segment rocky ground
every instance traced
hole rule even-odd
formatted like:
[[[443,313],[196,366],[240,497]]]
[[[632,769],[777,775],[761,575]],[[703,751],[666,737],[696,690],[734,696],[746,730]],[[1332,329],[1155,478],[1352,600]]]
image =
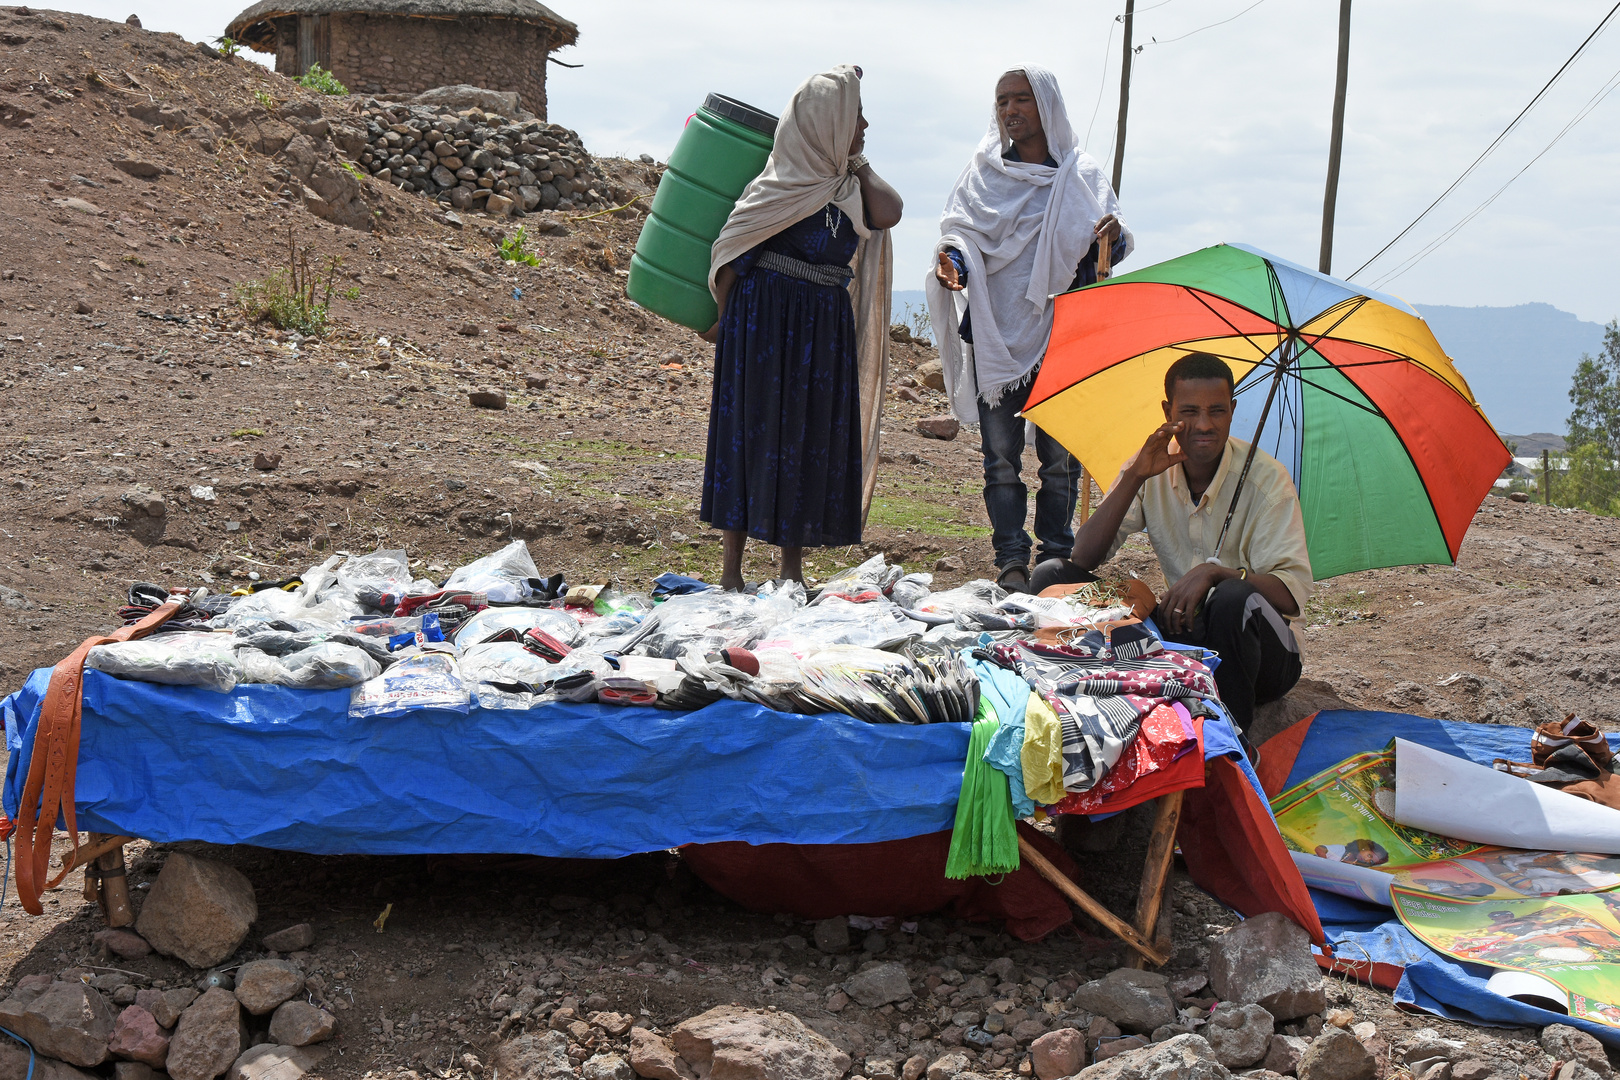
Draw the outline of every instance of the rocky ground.
[[[73,15],[0,7],[0,200],[10,225],[0,232],[0,607],[0,676],[7,692],[114,619],[130,582],[225,585],[294,575],[333,552],[402,546],[430,577],[521,536],[543,570],[643,587],[659,571],[716,572],[718,537],[696,520],[710,376],[704,344],[628,302],[622,289],[640,213],[539,212],[517,220],[446,208],[345,167],[347,140],[379,119],[364,100],[323,99],[244,61],[217,57],[182,39]],[[1080,924],[1036,944],[955,920],[817,925],[742,911],[703,887],[667,852],[606,863],[477,858],[343,858],[141,843],[131,848],[131,891],[143,909],[165,868],[208,859],[240,923],[244,882],[257,909],[225,956],[193,964],[95,934],[102,924],[72,875],[38,918],[0,910],[0,967],[16,1018],[77,1067],[108,1073],[107,1038],[124,1047],[118,1080],[142,1080],[140,1061],[204,1080],[229,1046],[288,1047],[335,1020],[333,1033],[300,1053],[260,1050],[241,1075],[365,1077],[623,1076],[680,1074],[834,1076],[1064,1075],[1082,1052],[1133,1047],[1132,1032],[1169,1041],[1120,1054],[1108,1069],[1214,1078],[1260,1065],[1311,1080],[1365,1080],[1402,1071],[1425,1080],[1543,1077],[1557,1061],[1608,1076],[1608,1061],[1563,1032],[1479,1030],[1394,1011],[1386,993],[1332,979],[1306,1013],[1208,1012],[1217,999],[1259,1008],[1266,994],[1211,987],[1233,917],[1182,879],[1175,882],[1176,954],[1163,979],[1114,974],[1126,957]],[[1265,721],[1274,727],[1323,702],[1521,725],[1580,711],[1611,730],[1620,720],[1620,580],[1614,519],[1491,498],[1477,515],[1456,566],[1378,570],[1321,583],[1303,624],[1308,683]],[[897,342],[878,492],[864,546],[813,554],[813,576],[881,551],[950,585],[991,568],[972,437],[924,438],[916,425],[945,411],[944,396],[927,385],[927,346]],[[289,244],[334,275],[329,330],[309,338],[253,320],[238,293],[287,267]],[[1130,845],[1082,864],[1096,894],[1127,912],[1140,852]],[[617,206],[656,185],[656,166],[601,158],[588,165]],[[496,247],[522,224],[537,266],[502,261]],[[1139,540],[1119,556],[1120,569],[1156,576]],[[0,1048],[0,1079],[25,1075],[26,1055]],[[771,577],[767,551],[750,554],[750,577]]]

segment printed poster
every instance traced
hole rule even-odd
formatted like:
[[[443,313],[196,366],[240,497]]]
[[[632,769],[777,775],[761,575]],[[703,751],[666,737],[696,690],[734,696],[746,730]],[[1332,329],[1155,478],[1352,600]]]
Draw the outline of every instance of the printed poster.
[[[1278,795],[1271,803],[1280,831],[1309,886],[1389,906],[1391,885],[1457,898],[1506,899],[1608,890],[1620,886],[1620,856],[1565,852],[1530,851],[1474,844],[1398,824],[1391,819],[1395,795],[1395,760],[1392,746],[1383,751],[1356,755]]]
[[[1604,892],[1546,898],[1461,900],[1395,886],[1391,891],[1394,908],[1405,927],[1432,948],[1455,959],[1536,977],[1537,981],[1491,979],[1491,987],[1510,996],[1542,996],[1561,1000],[1569,1015],[1620,1028],[1620,892]]]

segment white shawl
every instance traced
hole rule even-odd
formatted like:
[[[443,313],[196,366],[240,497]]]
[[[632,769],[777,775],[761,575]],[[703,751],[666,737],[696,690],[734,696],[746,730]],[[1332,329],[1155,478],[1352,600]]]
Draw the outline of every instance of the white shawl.
[[[1118,200],[1097,162],[1077,145],[1055,77],[1048,70],[1030,64],[1012,71],[1024,73],[1033,88],[1050,155],[1059,166],[1010,161],[1002,156],[1011,143],[996,116],[946,202],[936,254],[952,247],[961,253],[968,271],[965,291],[956,294],[938,283],[931,265],[925,283],[933,328],[954,413],[962,422],[978,422],[978,399],[995,406],[1007,391],[1022,384],[1043,359],[1052,325],[1051,294],[1067,290],[1093,241],[1096,224],[1107,213],[1119,217]],[[956,332],[964,310],[971,310],[973,345],[963,342]],[[1134,236],[1120,220],[1127,256],[1134,247]]]
[[[862,238],[852,265],[851,299],[855,316],[863,446],[863,524],[875,487],[882,399],[886,390],[892,281],[892,248],[889,231],[868,229],[859,180],[847,171],[848,151],[856,133],[860,108],[860,80],[853,65],[839,65],[830,71],[810,77],[795,92],[778,123],[773,148],[763,172],[743,192],[711,250],[710,288],[714,291],[719,268],[831,203],[841,209]]]

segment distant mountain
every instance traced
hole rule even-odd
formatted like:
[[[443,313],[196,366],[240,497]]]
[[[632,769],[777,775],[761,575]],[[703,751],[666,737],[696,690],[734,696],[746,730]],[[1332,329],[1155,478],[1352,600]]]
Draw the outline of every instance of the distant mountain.
[[[1573,373],[1582,354],[1596,354],[1602,346],[1603,327],[1541,302],[1508,307],[1467,307],[1416,305],[1442,346],[1455,361],[1490,420],[1503,432],[1563,432],[1570,407],[1568,395]]]
[[[1580,355],[1597,353],[1603,344],[1603,325],[1585,321],[1543,302],[1508,307],[1463,307],[1436,305],[1416,305],[1444,349],[1454,359],[1490,420],[1502,432],[1558,433],[1564,431],[1569,408],[1568,391]],[[914,311],[926,311],[925,294],[918,289],[893,293],[894,319],[900,322],[909,303]],[[1543,443],[1526,436],[1525,446],[1533,439],[1538,453]]]

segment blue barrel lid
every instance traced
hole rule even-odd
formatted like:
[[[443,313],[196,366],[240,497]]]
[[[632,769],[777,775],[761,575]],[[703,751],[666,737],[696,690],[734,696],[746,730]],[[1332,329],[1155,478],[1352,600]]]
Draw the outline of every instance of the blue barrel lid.
[[[704,109],[738,123],[746,127],[770,136],[774,136],[778,121],[778,117],[732,98],[718,93],[710,93],[703,104]]]

